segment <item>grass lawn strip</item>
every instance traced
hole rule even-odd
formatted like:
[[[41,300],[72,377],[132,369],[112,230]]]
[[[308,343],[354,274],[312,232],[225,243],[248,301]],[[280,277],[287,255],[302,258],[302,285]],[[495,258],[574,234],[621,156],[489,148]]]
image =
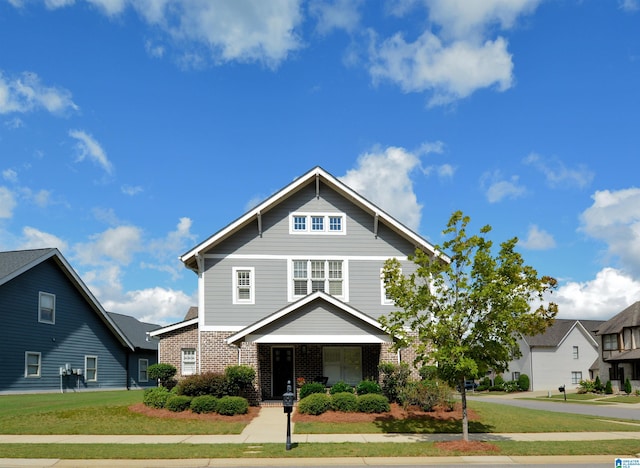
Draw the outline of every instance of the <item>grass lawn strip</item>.
[[[589,441],[535,442],[495,441],[482,444],[481,448],[474,450],[449,450],[435,442],[389,443],[323,443],[293,444],[290,451],[285,451],[285,444],[262,444],[259,453],[254,445],[242,444],[204,444],[200,445],[170,444],[149,444],[143,445],[115,444],[0,444],[0,458],[47,458],[76,459],[182,459],[205,458],[318,458],[341,457],[422,457],[473,455],[532,456],[585,455],[607,455],[625,457],[636,457],[640,449],[638,440],[609,440],[600,442]]]

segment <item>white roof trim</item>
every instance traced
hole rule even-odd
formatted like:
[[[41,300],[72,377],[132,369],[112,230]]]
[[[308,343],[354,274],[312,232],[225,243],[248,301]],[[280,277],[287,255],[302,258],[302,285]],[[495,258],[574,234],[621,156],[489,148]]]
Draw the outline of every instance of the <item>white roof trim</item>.
[[[329,344],[373,344],[388,343],[392,340],[376,335],[313,335],[282,335],[272,334],[268,335],[254,334],[250,334],[245,337],[247,341],[255,343],[272,344],[307,343],[312,344],[316,343]]]
[[[161,328],[149,332],[149,335],[153,337],[183,328],[191,325],[198,324],[198,318],[196,318],[174,324]]]
[[[386,223],[402,234],[405,238],[409,239],[424,250],[448,262],[449,258],[444,253],[436,251],[434,246],[419,235],[367,200],[320,167],[316,167],[300,177],[224,228],[181,256],[180,260],[185,263],[225,238],[239,228],[279,203],[282,199],[291,194],[311,180],[321,178],[330,186],[335,189],[346,197],[370,212],[373,217],[378,216]]]
[[[369,316],[346,304],[330,295],[320,291],[317,291],[297,301],[253,324],[246,327],[239,332],[227,338],[226,342],[230,344],[242,339],[262,328],[297,310],[315,300],[319,298],[329,303],[351,315],[381,331],[386,334],[388,334],[383,328],[379,322]]]

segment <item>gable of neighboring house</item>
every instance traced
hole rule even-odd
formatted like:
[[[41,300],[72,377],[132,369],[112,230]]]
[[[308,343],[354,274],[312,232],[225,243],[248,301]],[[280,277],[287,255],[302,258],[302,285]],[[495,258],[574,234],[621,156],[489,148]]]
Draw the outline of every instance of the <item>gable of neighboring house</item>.
[[[53,391],[110,388],[126,388],[126,352],[134,350],[134,346],[120,330],[57,249],[38,249],[22,251],[0,252],[0,314],[3,325],[3,338],[0,342],[0,354],[2,358],[4,371],[0,376],[0,392]]]
[[[555,319],[553,324],[546,329],[544,333],[533,336],[525,336],[520,340],[521,358],[510,363],[508,375],[504,376],[506,380],[515,379],[521,374],[529,375],[531,390],[555,390],[564,384],[568,388],[577,387],[580,381],[593,378],[590,371],[594,362],[598,356],[598,344],[593,331],[602,321]]]
[[[286,380],[324,378],[330,383],[338,376],[348,375],[350,380],[377,376],[377,365],[380,360],[399,360],[400,356],[390,351],[393,338],[383,330],[377,319],[395,309],[387,297],[381,275],[385,261],[394,257],[401,262],[403,273],[411,273],[416,267],[408,258],[419,248],[442,261],[449,261],[444,255],[436,253],[431,244],[325,171],[316,167],[183,255],[180,260],[198,275],[198,306],[196,356],[198,371],[212,370],[220,371],[230,364],[243,363],[254,366],[258,372],[258,383],[263,397],[278,397]],[[160,360],[164,361],[169,338],[193,339],[186,321],[151,333],[160,338]],[[172,362],[180,362],[177,349],[185,345],[174,340]]]

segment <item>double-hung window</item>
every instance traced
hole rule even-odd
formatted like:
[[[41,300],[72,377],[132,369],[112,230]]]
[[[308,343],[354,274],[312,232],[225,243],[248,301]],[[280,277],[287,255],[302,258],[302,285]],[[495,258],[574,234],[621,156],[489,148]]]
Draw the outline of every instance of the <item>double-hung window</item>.
[[[572,350],[573,358],[574,359],[579,359],[579,347],[577,346],[573,346],[573,352]]]
[[[255,281],[255,272],[253,267],[233,267],[233,304],[255,304],[255,289],[254,285]]]
[[[181,371],[182,375],[194,375],[196,372],[196,350],[193,348],[183,348],[181,351],[182,356],[182,360]]]
[[[618,335],[616,334],[606,334],[602,336],[603,346],[603,350],[618,350]]]
[[[148,382],[148,359],[139,359],[138,361],[139,381],[140,382]]]
[[[290,215],[290,234],[328,234],[333,235],[346,233],[346,229],[345,214],[341,213],[294,213]]]
[[[580,371],[572,371],[571,374],[571,383],[574,384],[579,384],[582,379],[582,372]]]
[[[55,296],[56,295],[44,292],[39,292],[39,298],[38,321],[43,323],[47,323],[54,324],[55,322]]]
[[[301,260],[293,260],[292,269],[292,289],[294,297],[301,297],[317,291],[321,291],[337,297],[344,297],[344,281],[343,260]]]
[[[25,377],[30,378],[36,378],[41,376],[41,352],[31,352],[27,351],[25,354]]]
[[[85,380],[89,382],[93,382],[97,381],[98,361],[98,356],[85,356]]]

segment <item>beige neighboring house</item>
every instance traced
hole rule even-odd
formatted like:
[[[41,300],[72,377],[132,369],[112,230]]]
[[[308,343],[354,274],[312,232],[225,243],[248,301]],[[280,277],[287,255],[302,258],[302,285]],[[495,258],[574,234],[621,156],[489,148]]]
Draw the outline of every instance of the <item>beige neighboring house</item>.
[[[398,258],[405,274],[415,271],[415,264],[407,258],[419,249],[433,256],[435,248],[426,240],[321,168],[315,167],[181,256],[184,266],[193,271],[198,280],[198,307],[187,315],[184,321],[153,331],[151,335],[159,338],[159,361],[176,365],[179,378],[193,373],[222,372],[229,365],[250,365],[257,371],[256,400],[280,398],[286,390],[287,381],[320,381],[329,386],[340,380],[355,385],[364,379],[378,379],[379,362],[413,362],[414,350],[392,351],[393,338],[384,329],[377,319],[395,309],[385,290],[381,275],[384,262],[390,258]]]
[[[565,385],[567,389],[576,388],[580,381],[595,378],[594,369],[594,363],[598,363],[599,353],[599,345],[594,331],[604,323],[603,321],[583,320],[555,319],[554,323],[544,333],[533,336],[524,336],[520,341],[521,358],[510,363],[508,371],[503,376],[505,380],[517,380],[521,373],[530,377],[530,390],[544,390],[557,392],[559,387]]]
[[[628,377],[634,390],[640,388],[640,301],[631,305],[601,325],[596,332],[601,344],[601,349],[599,371],[600,378],[603,383],[610,380],[613,388],[616,392],[623,388],[625,380]]]

